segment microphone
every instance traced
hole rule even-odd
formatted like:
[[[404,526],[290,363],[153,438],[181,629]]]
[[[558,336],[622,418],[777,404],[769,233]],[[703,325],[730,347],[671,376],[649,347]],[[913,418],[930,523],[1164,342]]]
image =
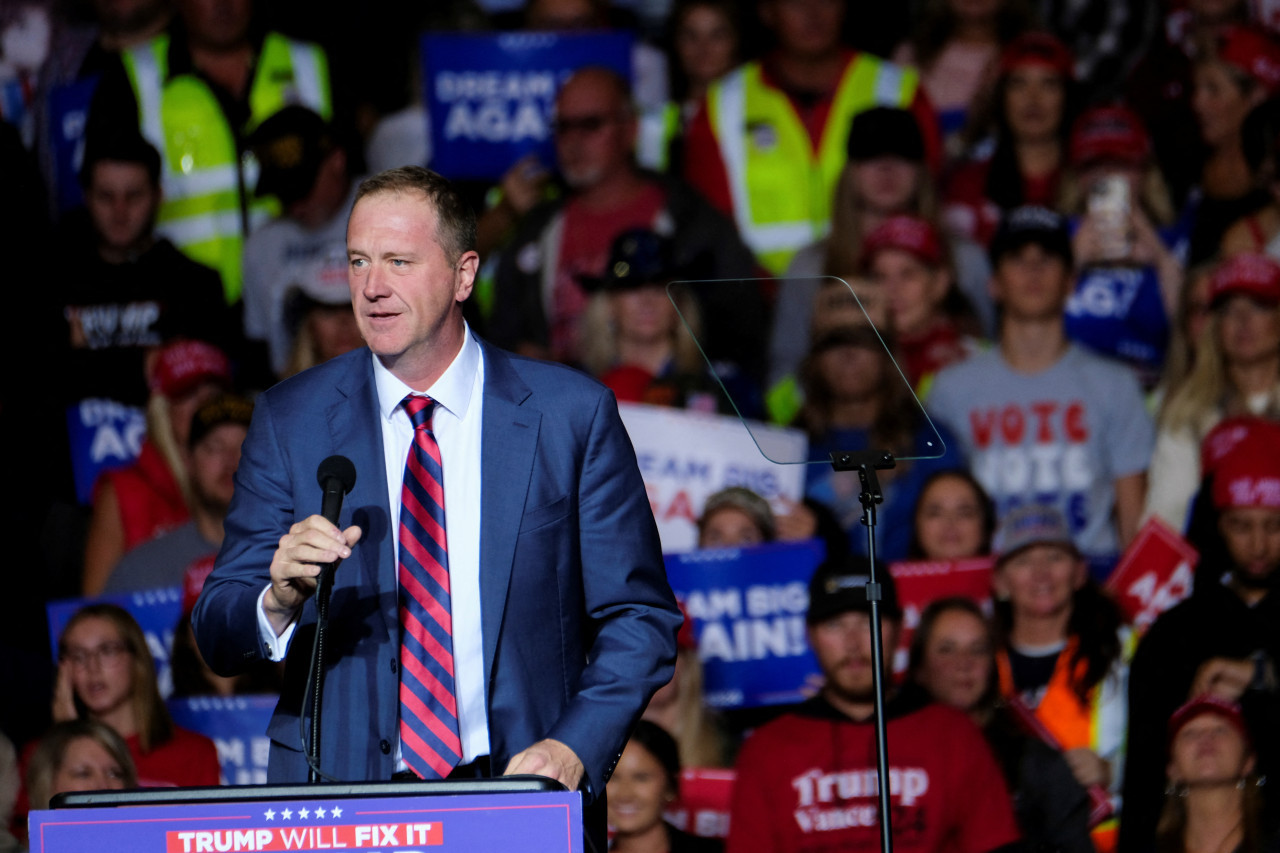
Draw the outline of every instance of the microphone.
[[[332,523],[337,525],[344,497],[353,487],[356,481],[356,470],[352,462],[345,456],[334,455],[322,460],[317,471],[317,480],[323,492],[321,515]]]

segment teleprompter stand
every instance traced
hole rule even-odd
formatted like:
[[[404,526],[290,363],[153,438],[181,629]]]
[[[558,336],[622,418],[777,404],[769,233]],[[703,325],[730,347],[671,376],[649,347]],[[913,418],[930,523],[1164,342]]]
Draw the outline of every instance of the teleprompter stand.
[[[838,452],[831,453],[831,462],[836,472],[857,470],[861,487],[859,499],[863,509],[861,521],[867,530],[867,552],[869,563],[869,580],[865,587],[871,613],[872,666],[874,702],[874,722],[877,751],[877,773],[882,853],[892,853],[891,815],[889,802],[890,790],[887,751],[887,724],[884,711],[885,681],[881,628],[882,616],[880,609],[882,598],[882,589],[877,577],[875,545],[875,532],[877,521],[877,505],[883,502],[883,496],[876,471],[892,469],[895,465],[894,455],[885,451]]]

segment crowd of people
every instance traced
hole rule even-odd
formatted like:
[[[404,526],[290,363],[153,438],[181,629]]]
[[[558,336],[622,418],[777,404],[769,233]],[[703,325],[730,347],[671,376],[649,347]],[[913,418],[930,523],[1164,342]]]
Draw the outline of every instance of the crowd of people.
[[[54,599],[181,585],[189,615],[219,548],[255,394],[364,343],[351,310],[346,225],[362,177],[392,166],[433,164],[415,40],[419,34],[505,30],[633,33],[632,74],[588,65],[560,81],[547,119],[554,159],[520,158],[494,181],[456,181],[478,215],[479,273],[463,309],[469,329],[501,349],[582,369],[624,401],[735,415],[804,432],[814,462],[836,451],[889,451],[875,552],[880,561],[993,559],[992,613],[963,597],[935,600],[913,627],[907,675],[887,699],[895,838],[901,850],[989,851],[1023,840],[1037,850],[1255,852],[1280,846],[1280,800],[1263,781],[1280,767],[1280,491],[1280,7],[1270,0],[924,0],[887,7],[836,0],[529,0],[518,8],[476,0],[429,3],[418,13],[375,2],[357,22],[280,0],[19,0],[0,9],[0,198],[9,257],[63,258],[29,304],[32,336],[12,335],[11,372],[0,409],[12,447],[41,473],[22,478],[12,611],[0,639],[0,673],[16,690],[0,709],[0,851],[14,798],[18,816],[68,789],[217,783],[213,744],[168,719],[145,638],[126,610],[92,602],[66,625],[51,663],[43,604]],[[726,721],[704,704],[696,641],[687,623],[672,682],[655,696],[608,785],[615,849],[642,853],[716,848],[662,821],[685,767],[736,767],[729,851],[871,850],[875,835],[867,543],[858,473],[811,463],[798,502],[728,488],[707,501],[699,527],[702,548],[819,538],[827,555],[811,583],[806,635],[826,681],[805,705]],[[1182,535],[1200,554],[1193,593],[1144,629],[1129,624],[1103,587],[1123,553],[1152,518]],[[77,413],[91,400],[145,413],[133,457],[77,493]],[[185,623],[175,631],[174,684],[180,694],[279,690],[275,664],[230,681],[206,667]],[[905,615],[886,579],[883,645],[891,660]]]

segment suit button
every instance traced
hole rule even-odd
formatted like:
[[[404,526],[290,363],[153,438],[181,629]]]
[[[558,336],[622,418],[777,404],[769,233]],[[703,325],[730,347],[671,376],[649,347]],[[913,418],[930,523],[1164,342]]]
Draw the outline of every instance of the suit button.
[[[382,753],[385,755],[390,754],[391,750],[391,745],[387,739],[381,740],[379,745]]]
[[[390,671],[393,675],[397,673],[397,660],[393,657],[390,661]]]

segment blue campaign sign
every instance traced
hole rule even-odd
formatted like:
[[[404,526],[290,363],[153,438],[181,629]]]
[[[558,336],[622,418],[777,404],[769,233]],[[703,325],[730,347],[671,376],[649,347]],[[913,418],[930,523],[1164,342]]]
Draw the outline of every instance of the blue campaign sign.
[[[58,656],[58,640],[66,625],[74,614],[83,606],[96,603],[115,603],[131,613],[142,629],[150,652],[155,661],[161,694],[167,696],[172,690],[171,658],[176,624],[182,615],[182,589],[175,586],[150,590],[106,595],[93,598],[77,598],[51,601],[46,605],[51,645],[55,661]]]
[[[96,398],[84,400],[67,408],[66,415],[67,427],[77,499],[83,504],[91,503],[94,484],[103,471],[132,464],[138,457],[146,430],[145,414],[140,408],[132,407],[109,399]]]
[[[217,748],[220,762],[222,783],[232,785],[266,784],[269,741],[265,733],[278,699],[275,695],[243,695],[224,697],[189,697],[169,700],[168,707],[176,725],[205,735],[213,740]]]
[[[519,157],[534,151],[547,167],[554,163],[550,126],[555,96],[562,82],[575,71],[585,66],[605,66],[631,79],[632,34],[623,31],[580,34],[505,32],[486,34],[426,34],[421,41],[424,95],[431,133],[432,169],[451,178],[498,180]]]
[[[797,702],[812,696],[821,682],[819,669],[807,643],[805,627],[809,580],[825,552],[818,539],[801,542],[775,543],[747,549],[710,549],[665,556],[669,582],[691,617],[704,670],[705,700],[716,708],[741,708]]]
[[[564,853],[582,853],[581,795],[576,792],[536,792],[483,794],[352,797],[344,786],[316,785],[283,799],[270,788],[244,788],[237,801],[130,806],[126,809],[95,807],[31,812],[29,820],[31,853],[69,853],[73,851],[138,851],[142,853],[203,853],[215,851],[372,851],[409,853],[432,847],[444,853],[493,853],[514,849]]]
[[[91,100],[99,79],[98,74],[85,79],[54,87],[48,97],[49,129],[49,144],[53,159],[55,186],[50,188],[56,202],[58,211],[63,213],[81,204],[83,200],[79,179],[79,173],[83,160],[87,119]]]

